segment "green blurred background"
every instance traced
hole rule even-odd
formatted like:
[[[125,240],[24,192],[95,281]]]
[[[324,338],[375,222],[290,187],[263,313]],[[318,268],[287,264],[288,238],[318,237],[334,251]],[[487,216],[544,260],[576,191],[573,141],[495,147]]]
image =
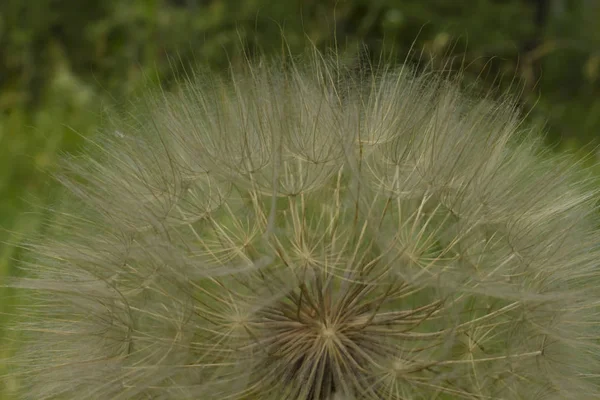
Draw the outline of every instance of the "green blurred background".
[[[0,5],[0,285],[7,276],[16,274],[15,262],[19,257],[18,244],[28,235],[40,231],[45,215],[44,208],[52,203],[57,189],[49,176],[60,152],[77,152],[84,136],[92,134],[101,122],[102,110],[128,98],[151,82],[160,81],[169,86],[181,65],[198,64],[210,67],[217,73],[224,72],[229,62],[240,58],[242,46],[251,53],[258,48],[266,54],[280,52],[282,32],[292,52],[301,52],[308,40],[324,50],[336,44],[358,59],[377,59],[382,52],[404,61],[413,42],[415,52],[425,59],[443,62],[456,55],[457,67],[466,66],[466,79],[480,79],[483,87],[515,90],[531,123],[546,125],[548,143],[557,151],[571,150],[588,153],[600,138],[600,1],[592,0],[247,0],[1,0]],[[0,358],[7,355],[14,333],[4,328],[16,306],[10,291],[0,288]],[[0,400],[8,399],[15,380],[5,378],[0,384]],[[6,371],[0,364],[0,375]]]

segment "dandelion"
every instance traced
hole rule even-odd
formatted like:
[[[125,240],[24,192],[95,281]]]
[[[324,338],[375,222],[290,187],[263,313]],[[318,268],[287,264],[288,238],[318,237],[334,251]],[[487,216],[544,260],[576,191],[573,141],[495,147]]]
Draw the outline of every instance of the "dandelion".
[[[595,205],[597,191],[582,167],[568,157],[549,154],[533,132],[527,132],[512,102],[475,97],[441,74],[386,68],[367,74],[354,74],[316,52],[307,62],[257,63],[233,72],[227,80],[197,73],[173,93],[150,93],[126,115],[116,113],[105,133],[94,139],[84,156],[67,160],[60,179],[70,194],[45,237],[27,245],[32,255],[23,266],[31,275],[10,283],[28,295],[18,328],[26,344],[13,360],[24,399],[51,399],[412,400],[423,399],[595,399],[599,397],[600,350],[598,346],[599,238]]]

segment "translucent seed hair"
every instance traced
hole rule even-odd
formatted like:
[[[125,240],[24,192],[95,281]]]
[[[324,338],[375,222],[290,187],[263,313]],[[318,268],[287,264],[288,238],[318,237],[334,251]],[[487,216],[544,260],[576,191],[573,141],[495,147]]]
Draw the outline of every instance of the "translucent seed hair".
[[[23,399],[383,400],[480,399],[528,400],[599,399],[599,307],[597,186],[579,161],[546,151],[535,128],[528,130],[511,99],[497,100],[461,89],[458,82],[434,71],[417,73],[407,67],[384,67],[358,73],[315,51],[307,59],[249,63],[224,78],[199,72],[172,91],[149,91],[124,112],[109,112],[109,121],[80,156],[65,159],[59,179],[67,193],[43,237],[28,240],[28,256],[21,266],[28,275],[10,282],[25,298],[16,328],[23,343],[10,362]]]

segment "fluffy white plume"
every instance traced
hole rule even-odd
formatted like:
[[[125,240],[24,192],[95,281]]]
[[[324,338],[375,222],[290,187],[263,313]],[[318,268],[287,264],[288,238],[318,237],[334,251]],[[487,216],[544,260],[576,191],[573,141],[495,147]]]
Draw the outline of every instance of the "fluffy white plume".
[[[71,194],[46,237],[32,242],[27,267],[32,275],[11,283],[29,296],[17,327],[25,342],[13,360],[24,399],[52,399],[361,400],[500,399],[509,400],[598,399],[600,366],[598,289],[600,285],[598,221],[595,206],[597,190],[580,165],[544,151],[535,133],[526,133],[512,103],[473,96],[457,88],[457,83],[432,72],[417,74],[402,68],[353,73],[315,52],[308,62],[252,63],[224,80],[200,73],[173,93],[150,92],[125,115],[116,115],[84,155],[67,161],[61,180]]]

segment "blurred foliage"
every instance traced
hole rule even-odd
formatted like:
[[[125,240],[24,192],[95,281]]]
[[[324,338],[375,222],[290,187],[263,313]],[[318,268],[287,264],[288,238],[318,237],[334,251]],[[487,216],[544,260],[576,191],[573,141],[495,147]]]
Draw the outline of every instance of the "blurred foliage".
[[[265,0],[2,0],[0,8],[0,277],[13,272],[16,244],[29,232],[39,230],[43,206],[49,204],[53,191],[49,173],[59,151],[72,151],[99,125],[102,108],[122,101],[152,80],[167,86],[187,63],[205,65],[220,73],[241,58],[241,42],[249,55],[256,49],[268,54],[280,53],[282,32],[292,52],[301,52],[308,40],[323,49],[333,46],[348,50],[350,54],[378,59],[381,54],[391,54],[397,61],[418,58],[457,70],[464,66],[467,79],[477,79],[486,88],[511,88],[518,94],[533,123],[547,124],[549,140],[563,148],[576,149],[599,138],[600,122],[600,2],[593,0],[319,0],[272,1]],[[8,302],[0,306],[0,328],[3,309]],[[415,56],[408,57],[412,45]]]
[[[528,103],[538,103],[536,112],[548,119],[553,136],[588,141],[599,128],[600,46],[600,7],[595,0],[472,0],[459,2],[448,0],[302,0],[282,2],[263,0],[90,0],[83,3],[73,0],[4,0],[0,5],[0,111],[25,110],[28,116],[47,105],[50,96],[60,96],[75,109],[74,116],[102,96],[126,96],[142,82],[144,75],[155,75],[167,82],[173,71],[172,57],[178,57],[223,70],[229,61],[239,56],[239,42],[245,42],[249,48],[257,46],[268,53],[280,49],[280,30],[284,33],[293,52],[299,50],[308,38],[320,47],[332,46],[335,38],[341,47],[365,42],[373,58],[383,51],[394,49],[398,58],[403,59],[414,40],[416,50],[424,49],[428,57],[453,55],[475,75],[485,71],[490,84],[496,84],[498,75],[510,78],[517,77],[524,85]]]

